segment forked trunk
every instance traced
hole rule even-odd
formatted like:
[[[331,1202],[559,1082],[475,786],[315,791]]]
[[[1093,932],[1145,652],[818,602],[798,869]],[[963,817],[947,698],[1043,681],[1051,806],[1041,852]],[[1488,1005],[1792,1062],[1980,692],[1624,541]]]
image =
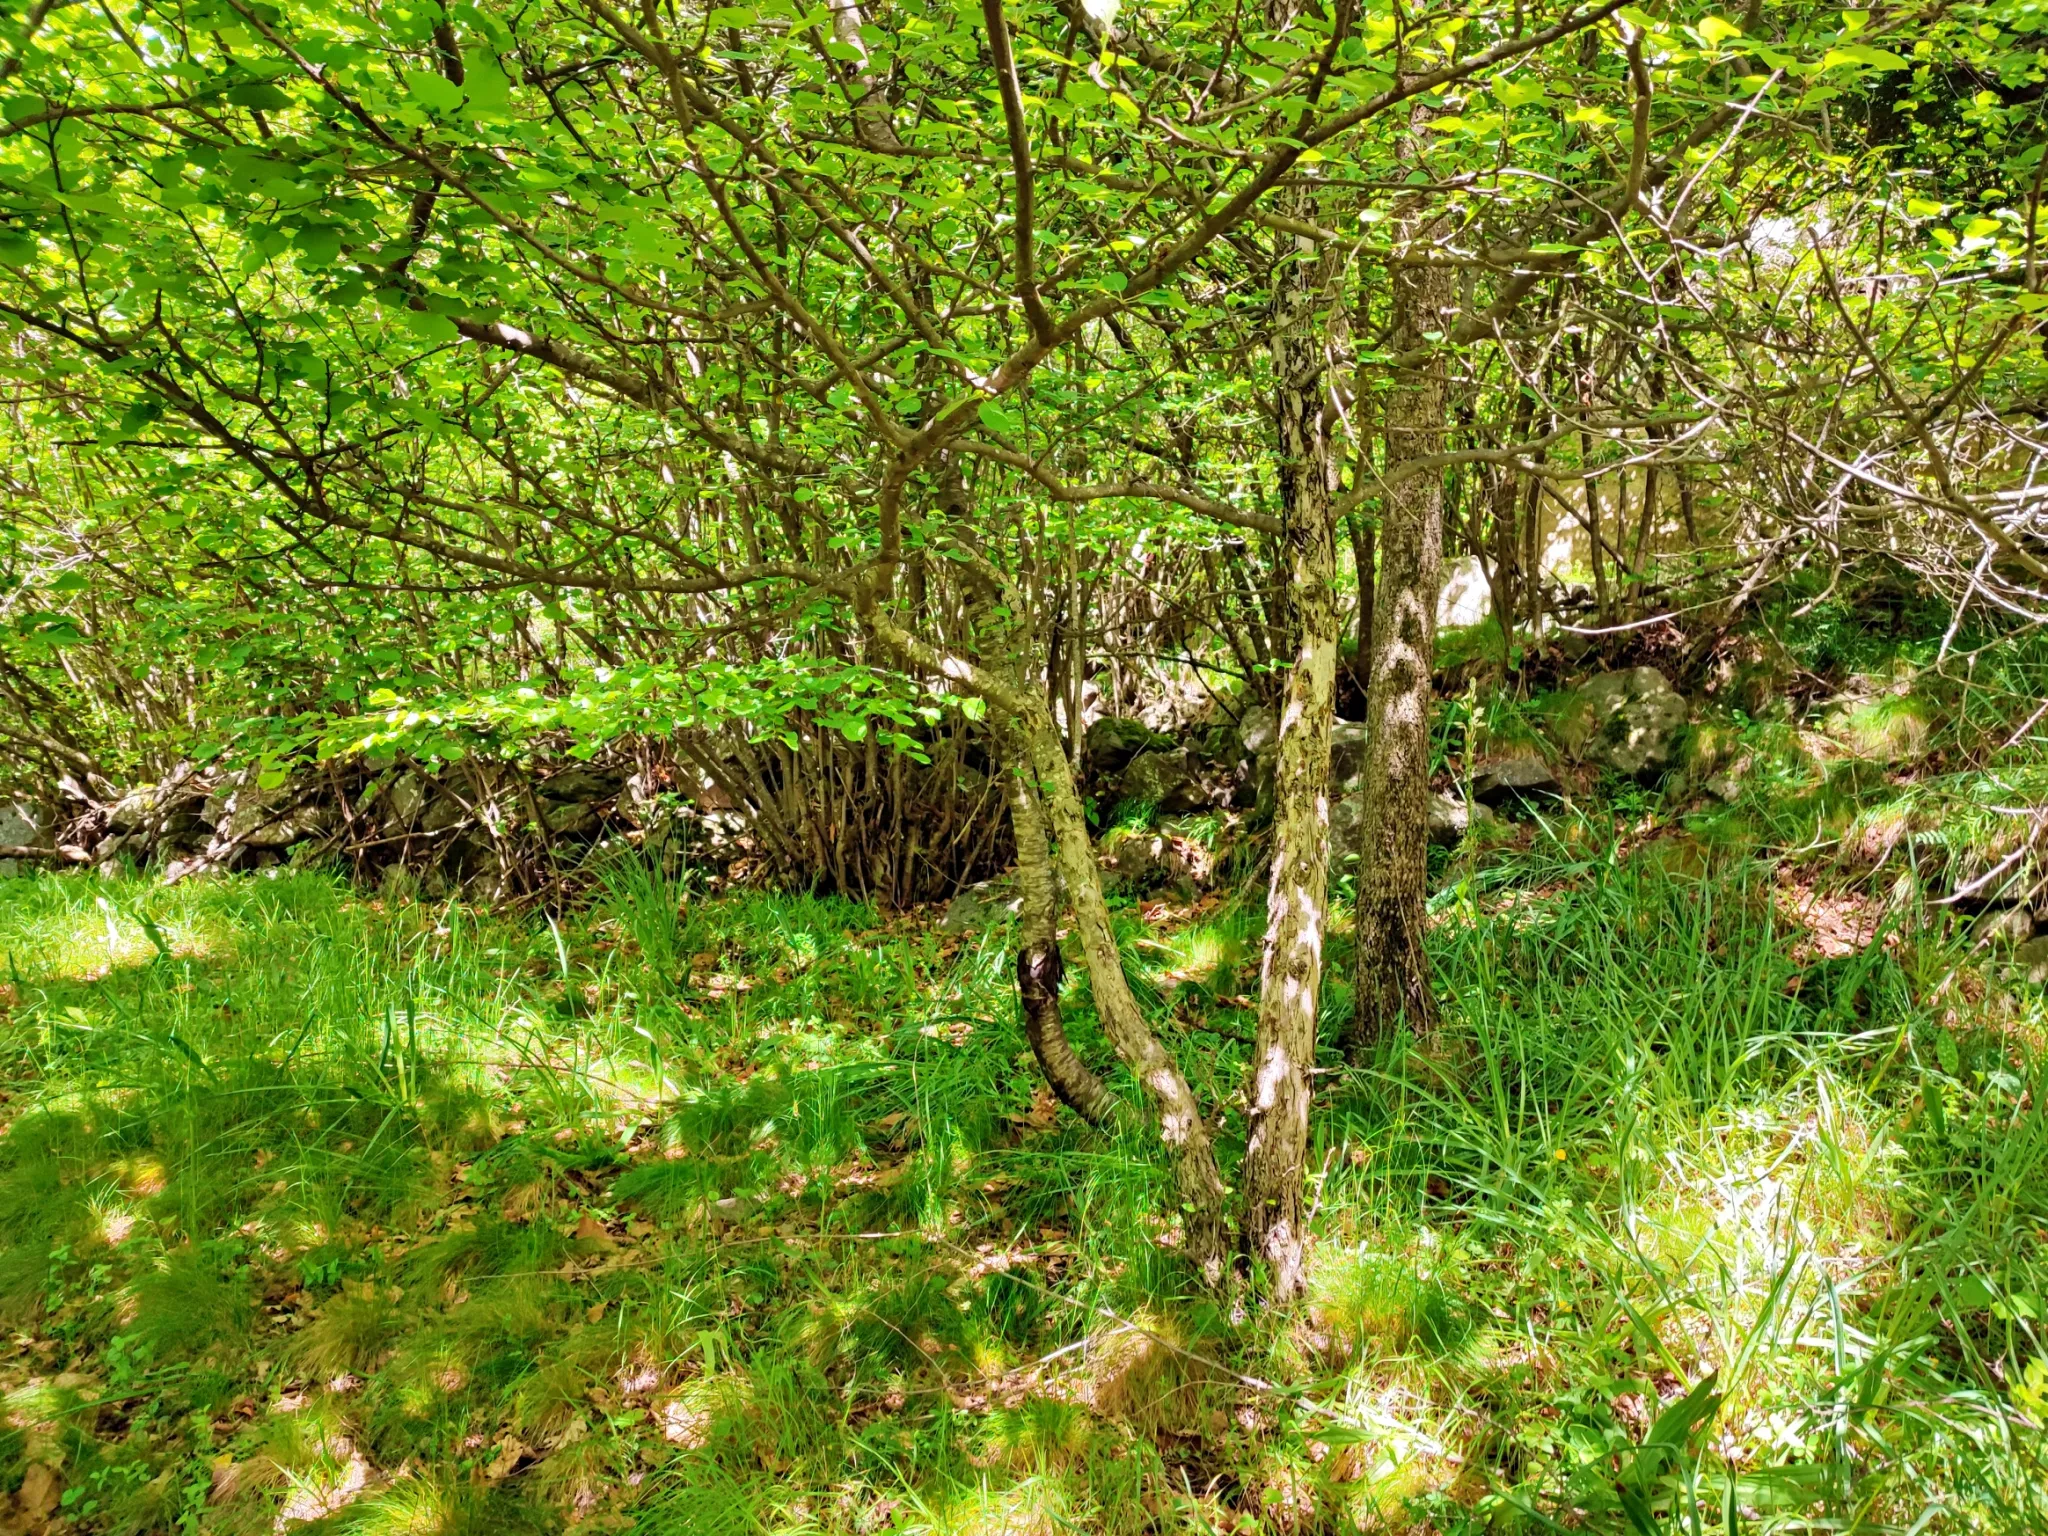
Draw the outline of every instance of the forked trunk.
[[[1034,699],[1021,722],[1040,799],[1046,810],[1069,905],[1088,968],[1097,1015],[1115,1050],[1142,1087],[1157,1119],[1173,1174],[1184,1230],[1185,1251],[1211,1288],[1223,1283],[1228,1241],[1224,1187],[1209,1133],[1194,1095],[1177,1063],[1145,1022],[1127,982],[1102,891],[1100,875],[1071,770],[1050,714]]]
[[[1060,1100],[1096,1126],[1111,1119],[1118,1102],[1103,1081],[1077,1056],[1064,1030],[1059,994],[1064,975],[1064,963],[1056,937],[1057,893],[1042,810],[1026,768],[1019,763],[1010,776],[1010,800],[1020,891],[1019,944],[1016,962],[1017,988],[1027,1039],[1049,1087]]]
[[[1379,576],[1376,588],[1358,896],[1355,1006],[1348,1043],[1355,1058],[1402,1021],[1418,1031],[1432,1026],[1436,1015],[1424,946],[1430,717],[1437,603],[1441,580],[1444,500],[1442,472],[1432,469],[1401,476],[1402,465],[1443,452],[1447,390],[1445,358],[1429,339],[1447,332],[1453,296],[1450,268],[1402,256],[1427,256],[1432,226],[1419,196],[1397,212],[1397,255],[1391,263],[1392,323],[1388,347],[1396,356],[1423,359],[1396,370],[1389,391],[1384,425],[1389,488],[1382,501]],[[1412,145],[1426,126],[1427,110],[1418,108],[1410,123]]]

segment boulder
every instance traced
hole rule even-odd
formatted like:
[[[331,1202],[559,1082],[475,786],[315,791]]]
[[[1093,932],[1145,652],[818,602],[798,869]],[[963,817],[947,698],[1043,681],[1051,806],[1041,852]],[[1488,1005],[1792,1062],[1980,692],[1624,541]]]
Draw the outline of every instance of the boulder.
[[[1084,739],[1084,755],[1090,770],[1096,774],[1106,776],[1120,772],[1142,754],[1172,751],[1179,745],[1174,739],[1156,732],[1139,720],[1106,716],[1088,725]]]
[[[428,799],[429,783],[423,774],[406,770],[388,782],[385,792],[385,805],[389,815],[397,821],[408,826],[417,821],[425,808]]]
[[[1437,792],[1430,796],[1427,808],[1428,841],[1434,846],[1456,847],[1473,827],[1497,820],[1492,810],[1482,802],[1467,803],[1450,794]]]
[[[432,797],[419,821],[420,831],[430,834],[444,832],[463,823],[471,814],[459,797],[443,792]]]
[[[1235,734],[1239,751],[1244,758],[1254,758],[1273,749],[1277,742],[1278,728],[1277,718],[1272,710],[1262,705],[1253,704],[1238,717]]]
[[[0,801],[0,844],[19,846],[46,846],[47,831],[37,807],[26,801],[18,800],[10,802]],[[0,859],[0,878],[31,874],[35,866],[24,860]]]
[[[1484,805],[1496,807],[1514,801],[1531,798],[1556,798],[1562,789],[1551,764],[1532,752],[1493,759],[1480,764],[1470,777],[1473,798]]]
[[[962,934],[981,931],[1006,916],[1014,916],[1020,908],[1021,898],[1013,878],[1000,877],[968,886],[959,891],[948,904],[939,922],[939,932],[946,934]]]
[[[1355,779],[1334,789],[1330,816],[1331,874],[1342,873],[1347,863],[1362,855],[1363,798],[1360,785]],[[1427,840],[1434,846],[1449,848],[1458,846],[1473,825],[1495,820],[1493,812],[1483,804],[1470,804],[1444,792],[1432,792],[1427,800]]]
[[[541,802],[541,818],[549,833],[557,836],[574,837],[583,836],[595,831],[602,819],[596,805],[581,801],[550,800]]]
[[[625,776],[609,770],[586,765],[578,765],[563,770],[537,783],[534,790],[541,799],[588,804],[611,800],[621,792],[625,784]]]
[[[1369,729],[1361,722],[1337,720],[1332,729],[1330,778],[1333,785],[1344,784],[1353,780],[1364,771]]]
[[[1674,690],[1666,677],[1654,668],[1640,667],[1596,675],[1573,693],[1558,721],[1557,737],[1574,757],[1632,779],[1656,776],[1672,766],[1691,711],[1685,699]]]
[[[284,848],[330,831],[337,819],[336,806],[321,799],[307,799],[308,786],[288,782],[267,790],[260,787],[254,767],[223,781],[207,799],[201,818],[214,828],[217,841],[248,848]]]
[[[108,812],[108,827],[111,832],[125,834],[138,831],[155,818],[158,810],[158,787],[153,784],[145,784],[129,790],[118,799]]]
[[[2023,946],[2035,937],[2037,917],[2031,908],[2023,906],[1994,909],[1982,916],[1972,927],[1972,937],[1977,943],[2000,948]]]
[[[1492,592],[1483,561],[1476,554],[1445,562],[1439,597],[1437,623],[1440,631],[1475,626],[1490,617],[1492,610]]]
[[[1213,876],[1216,862],[1213,852],[1189,840],[1162,833],[1141,832],[1112,836],[1099,851],[1098,858],[1106,887],[1136,892],[1173,884],[1189,891],[1206,884]]]
[[[1117,794],[1125,802],[1147,803],[1169,813],[1193,810],[1200,802],[1196,777],[1186,753],[1178,750],[1144,751],[1132,759],[1117,782]]]
[[[2025,980],[2036,985],[2048,983],[2048,935],[2031,939],[2019,945],[2013,952],[2012,959],[2014,967]]]

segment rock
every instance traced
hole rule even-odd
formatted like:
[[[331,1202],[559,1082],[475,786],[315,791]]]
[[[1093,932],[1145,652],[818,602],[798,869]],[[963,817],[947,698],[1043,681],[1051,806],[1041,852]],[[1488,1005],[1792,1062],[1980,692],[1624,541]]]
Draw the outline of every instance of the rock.
[[[580,765],[565,769],[536,784],[536,794],[544,799],[562,802],[592,803],[611,800],[619,794],[624,786],[624,776],[612,771],[587,765]]]
[[[0,802],[0,844],[20,846],[45,846],[46,830],[38,809],[27,801],[18,800],[11,802]],[[0,878],[31,874],[36,867],[28,861],[9,859],[0,861]]]
[[[1192,889],[1206,884],[1214,874],[1215,860],[1211,851],[1187,839],[1164,833],[1138,833],[1117,836],[1107,841],[1097,854],[1106,885],[1135,892],[1170,884]]]
[[[1471,627],[1485,621],[1492,613],[1492,592],[1482,560],[1476,554],[1445,563],[1439,597],[1437,622],[1439,630]]]
[[[157,813],[157,785],[145,784],[129,790],[120,797],[108,813],[109,830],[116,833],[131,833],[142,829]]]
[[[1333,876],[1362,855],[1363,799],[1360,782],[1355,779],[1334,789],[1330,815],[1331,870]],[[1495,815],[1485,804],[1470,804],[1444,792],[1431,792],[1427,807],[1428,841],[1435,846],[1449,848],[1458,846],[1473,825],[1494,821]]]
[[[246,847],[281,849],[324,834],[332,829],[338,816],[332,804],[310,803],[284,808],[260,802],[245,809],[238,806],[217,830],[219,834]]]
[[[1247,758],[1253,758],[1269,751],[1277,744],[1278,726],[1277,718],[1273,711],[1262,705],[1255,704],[1247,708],[1237,720],[1236,739],[1242,755]]]
[[[1457,846],[1473,827],[1498,820],[1493,811],[1483,803],[1467,803],[1447,793],[1437,792],[1430,796],[1427,811],[1428,839],[1432,845],[1449,848]]]
[[[2012,958],[2014,967],[2022,973],[2027,981],[2036,985],[2048,984],[2048,935],[2031,939],[2015,948]]]
[[[1142,754],[1172,751],[1179,746],[1173,738],[1160,734],[1136,719],[1106,716],[1088,725],[1084,738],[1084,754],[1091,772],[1105,776],[1121,771]]]
[[[431,799],[419,823],[420,830],[428,834],[443,832],[461,824],[469,817],[470,811],[455,795],[443,792]]]
[[[1561,793],[1561,784],[1549,763],[1540,756],[1530,753],[1494,759],[1480,764],[1470,779],[1474,800],[1489,806],[1497,806],[1516,800],[1538,797],[1554,798]]]
[[[59,1507],[62,1494],[62,1478],[56,1470],[43,1463],[33,1463],[26,1470],[16,1496],[16,1501],[28,1531],[37,1532],[44,1530]]]
[[[1569,700],[1556,728],[1559,740],[1573,756],[1627,777],[1650,777],[1671,767],[1690,713],[1688,703],[1655,668],[1641,667],[1597,675],[1579,688]]]
[[[1012,878],[1003,877],[976,883],[960,890],[948,904],[939,924],[939,932],[946,934],[962,934],[981,931],[1005,916],[1014,916],[1020,909],[1021,897]]]
[[[409,826],[418,820],[426,806],[429,786],[425,777],[417,772],[407,771],[401,773],[389,782],[385,791],[385,803],[388,814],[402,824]]]
[[[1332,732],[1330,781],[1333,785],[1344,784],[1353,780],[1364,770],[1369,730],[1365,723],[1339,720],[1334,723]]]
[[[2036,913],[2027,906],[1992,909],[1977,921],[1972,930],[1973,937],[1978,943],[1998,947],[2023,947],[2032,940],[2036,931]]]
[[[1933,708],[1925,699],[1893,690],[1873,697],[1851,698],[1829,712],[1823,719],[1823,732],[1867,761],[1890,767],[1910,766],[1926,756],[1934,728]]]
[[[255,767],[224,780],[207,798],[200,817],[215,830],[217,841],[248,848],[284,848],[329,831],[338,819],[335,805],[309,795],[308,785],[287,782],[270,789],[260,788]]]
[[[542,820],[550,834],[571,837],[582,836],[596,830],[602,820],[596,805],[578,801],[543,801],[540,808]]]
[[[1117,793],[1122,801],[1150,804],[1167,813],[1181,812],[1193,809],[1199,804],[1194,773],[1184,751],[1145,751],[1132,760],[1118,780]]]

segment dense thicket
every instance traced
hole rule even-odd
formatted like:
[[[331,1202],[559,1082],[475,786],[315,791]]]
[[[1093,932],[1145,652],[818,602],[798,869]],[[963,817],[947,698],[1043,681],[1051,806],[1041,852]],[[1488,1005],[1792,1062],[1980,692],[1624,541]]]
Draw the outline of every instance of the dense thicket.
[[[1433,1016],[1422,929],[1438,596],[1445,556],[1477,556],[1494,617],[1478,662],[1512,681],[1569,635],[1659,635],[1675,672],[1699,672],[1742,613],[1786,579],[1899,570],[1965,611],[2036,619],[2048,570],[2039,496],[2041,23],[2028,6],[1765,7],[1270,5],[746,5],[39,4],[14,17],[0,144],[0,278],[11,444],[0,679],[17,781],[91,804],[201,752],[226,752],[275,784],[314,761],[520,757],[539,743],[663,742],[750,816],[780,875],[904,900],[941,893],[998,857],[1004,804],[1033,879],[1056,870],[1105,1033],[1146,1092],[1178,1180],[1189,1252],[1214,1280],[1233,1241],[1287,1293],[1299,1288],[1305,1146],[1326,917],[1332,730],[1339,704],[1364,722],[1354,1050]],[[1233,1219],[1197,1096],[1130,996],[1102,892],[1079,770],[1087,720],[1172,686],[1276,709],[1267,933],[1247,1147]],[[936,827],[918,858],[886,864],[904,826]]]

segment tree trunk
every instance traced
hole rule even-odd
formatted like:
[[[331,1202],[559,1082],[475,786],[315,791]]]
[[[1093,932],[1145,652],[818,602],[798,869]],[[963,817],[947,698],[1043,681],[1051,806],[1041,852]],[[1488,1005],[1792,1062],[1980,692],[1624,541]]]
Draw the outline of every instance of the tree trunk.
[[[1107,1086],[1076,1054],[1064,1030],[1059,994],[1065,970],[1056,931],[1057,893],[1042,811],[1026,767],[1019,762],[1010,776],[1010,797],[1020,893],[1019,944],[1016,962],[1017,988],[1027,1039],[1050,1088],[1060,1100],[1093,1124],[1104,1125],[1113,1115],[1118,1102]]]
[[[1396,207],[1396,255],[1391,264],[1391,353],[1424,359],[1396,370],[1388,394],[1384,431],[1390,488],[1383,500],[1374,621],[1357,917],[1357,982],[1349,1046],[1355,1059],[1404,1020],[1417,1031],[1433,1026],[1435,1015],[1424,944],[1431,691],[1443,538],[1443,476],[1433,469],[1397,478],[1401,464],[1441,453],[1445,436],[1447,389],[1444,355],[1426,338],[1449,331],[1453,292],[1449,268],[1402,259],[1405,252],[1427,253],[1433,226],[1421,194]],[[1426,128],[1428,110],[1418,105],[1410,118],[1410,151]]]
[[[1048,816],[1072,914],[1089,971],[1096,1012],[1114,1048],[1143,1088],[1155,1111],[1172,1170],[1184,1226],[1184,1249],[1211,1288],[1222,1284],[1227,1247],[1226,1194],[1206,1124],[1181,1069],[1144,1020],[1124,974],[1074,778],[1052,719],[1040,706],[1021,720],[1037,788]]]
[[[1319,311],[1327,271],[1308,241],[1299,241],[1292,263],[1279,277],[1272,338],[1283,529],[1294,650],[1279,711],[1273,849],[1258,1021],[1252,1061],[1247,1149],[1241,1170],[1241,1242],[1247,1260],[1266,1265],[1271,1295],[1290,1300],[1304,1288],[1304,1178],[1322,965],[1328,864],[1330,747],[1340,617],[1336,596],[1336,549],[1331,447],[1324,421],[1325,342]]]
[[[1209,1133],[1193,1093],[1177,1063],[1146,1023],[1125,978],[1075,780],[1050,708],[1035,690],[1020,689],[995,673],[906,631],[881,603],[881,584],[871,579],[854,588],[855,613],[867,635],[910,667],[948,678],[999,709],[1022,738],[1026,763],[1056,842],[1055,850],[1088,969],[1097,1015],[1114,1048],[1139,1083],[1157,1116],[1178,1196],[1185,1252],[1211,1289],[1222,1286],[1228,1249],[1224,1188]],[[1005,591],[1014,613],[1028,611],[1020,593]],[[1000,588],[1005,579],[991,567],[983,572]]]

